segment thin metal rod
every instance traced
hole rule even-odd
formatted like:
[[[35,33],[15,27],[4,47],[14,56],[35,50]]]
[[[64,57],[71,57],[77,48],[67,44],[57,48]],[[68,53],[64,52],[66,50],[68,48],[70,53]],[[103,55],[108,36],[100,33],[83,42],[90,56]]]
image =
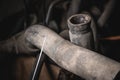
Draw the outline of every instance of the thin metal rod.
[[[37,62],[36,66],[35,67],[34,74],[33,72],[32,80],[36,80],[36,74],[39,72],[37,72],[39,67],[37,67],[41,64],[39,64],[41,59],[44,46],[46,39],[46,37],[44,37],[44,39],[41,49]]]

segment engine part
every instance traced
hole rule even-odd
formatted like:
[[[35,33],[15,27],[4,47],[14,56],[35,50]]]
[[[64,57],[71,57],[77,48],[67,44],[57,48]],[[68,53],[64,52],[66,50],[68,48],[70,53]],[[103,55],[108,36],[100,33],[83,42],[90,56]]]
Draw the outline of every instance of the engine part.
[[[9,39],[8,40],[0,41],[0,51],[1,53],[10,54],[8,53],[12,54],[10,53],[14,54],[12,53],[16,54],[20,54],[20,53],[24,54],[28,54],[31,55],[29,54],[33,55],[31,53],[37,52],[39,50],[34,47],[36,46],[32,46],[30,43],[26,42],[25,37],[23,34],[24,34],[24,31],[21,32],[15,35]]]
[[[78,13],[81,2],[81,0],[72,0],[71,3],[71,4],[68,11],[67,15],[67,19],[71,16],[77,13]]]
[[[90,80],[113,80],[117,74],[120,70],[120,63],[117,62],[111,59],[101,55],[97,53],[81,47],[77,46],[73,44],[68,41],[65,40],[59,36],[54,32],[46,27],[41,25],[35,25],[26,30],[25,34],[27,41],[39,48],[43,47],[42,46],[42,43],[44,39],[43,36],[46,36],[46,42],[43,51],[54,61],[60,66],[65,69],[79,76],[80,76],[85,79]]]
[[[51,13],[52,10],[54,6],[55,5],[62,0],[56,0],[54,1],[50,4],[46,17],[45,22],[46,26],[47,25],[49,24],[49,20]]]
[[[105,7],[104,11],[98,20],[98,22],[97,22],[100,28],[101,26],[101,28],[104,27],[105,24],[109,18],[112,12],[114,7],[115,7],[116,0],[109,0],[106,6]]]
[[[87,48],[93,50],[94,48],[94,40],[91,28],[90,27],[91,21],[91,17],[89,15],[85,14],[74,14],[76,15],[72,15],[68,20],[69,33],[71,42],[82,47]]]

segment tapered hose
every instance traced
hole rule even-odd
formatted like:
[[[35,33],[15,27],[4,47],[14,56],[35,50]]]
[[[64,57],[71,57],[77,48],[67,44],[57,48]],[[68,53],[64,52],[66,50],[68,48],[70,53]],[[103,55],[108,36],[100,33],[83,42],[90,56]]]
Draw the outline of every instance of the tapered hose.
[[[28,29],[27,29],[25,33],[26,39],[29,42],[35,46],[41,49],[42,43],[44,39],[44,36],[46,36],[46,40],[45,45],[43,50],[46,54],[47,55],[60,66],[65,69],[87,80],[113,80],[114,78],[120,70],[120,63],[117,62],[108,58],[97,53],[81,47],[77,46],[62,38],[57,34],[48,28],[44,26],[40,25],[35,25],[33,26],[32,26]]]

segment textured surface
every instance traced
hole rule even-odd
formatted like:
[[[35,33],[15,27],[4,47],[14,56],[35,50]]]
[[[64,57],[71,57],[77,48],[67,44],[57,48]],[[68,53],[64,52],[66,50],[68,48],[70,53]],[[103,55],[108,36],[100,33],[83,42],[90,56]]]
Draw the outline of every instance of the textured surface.
[[[45,44],[44,51],[49,57],[59,65],[65,69],[78,75],[88,80],[113,80],[113,79],[120,69],[120,64],[117,62],[101,55],[92,51],[85,49],[81,47],[76,46],[71,43],[70,42],[63,39],[55,33],[49,29],[43,26],[39,25],[34,25],[34,26],[28,29],[25,34],[27,37],[26,39],[33,44],[39,48],[41,48],[42,42],[44,38],[42,37],[45,36],[46,36],[47,39]]]

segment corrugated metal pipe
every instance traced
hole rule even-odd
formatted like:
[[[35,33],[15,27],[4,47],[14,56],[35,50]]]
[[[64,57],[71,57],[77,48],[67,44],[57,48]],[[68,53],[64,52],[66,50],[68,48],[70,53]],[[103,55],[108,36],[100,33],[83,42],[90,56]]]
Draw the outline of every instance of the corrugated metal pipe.
[[[77,46],[66,40],[65,40],[58,35],[54,32],[48,28],[44,26],[40,25],[34,25],[27,29],[25,33],[26,40],[34,45],[40,49],[41,49],[43,41],[44,41],[44,37],[46,37],[45,45],[43,51],[54,61],[60,66],[65,69],[87,80],[113,80],[116,76],[117,74],[120,70],[120,63],[117,62],[111,59],[97,53],[81,47]]]

